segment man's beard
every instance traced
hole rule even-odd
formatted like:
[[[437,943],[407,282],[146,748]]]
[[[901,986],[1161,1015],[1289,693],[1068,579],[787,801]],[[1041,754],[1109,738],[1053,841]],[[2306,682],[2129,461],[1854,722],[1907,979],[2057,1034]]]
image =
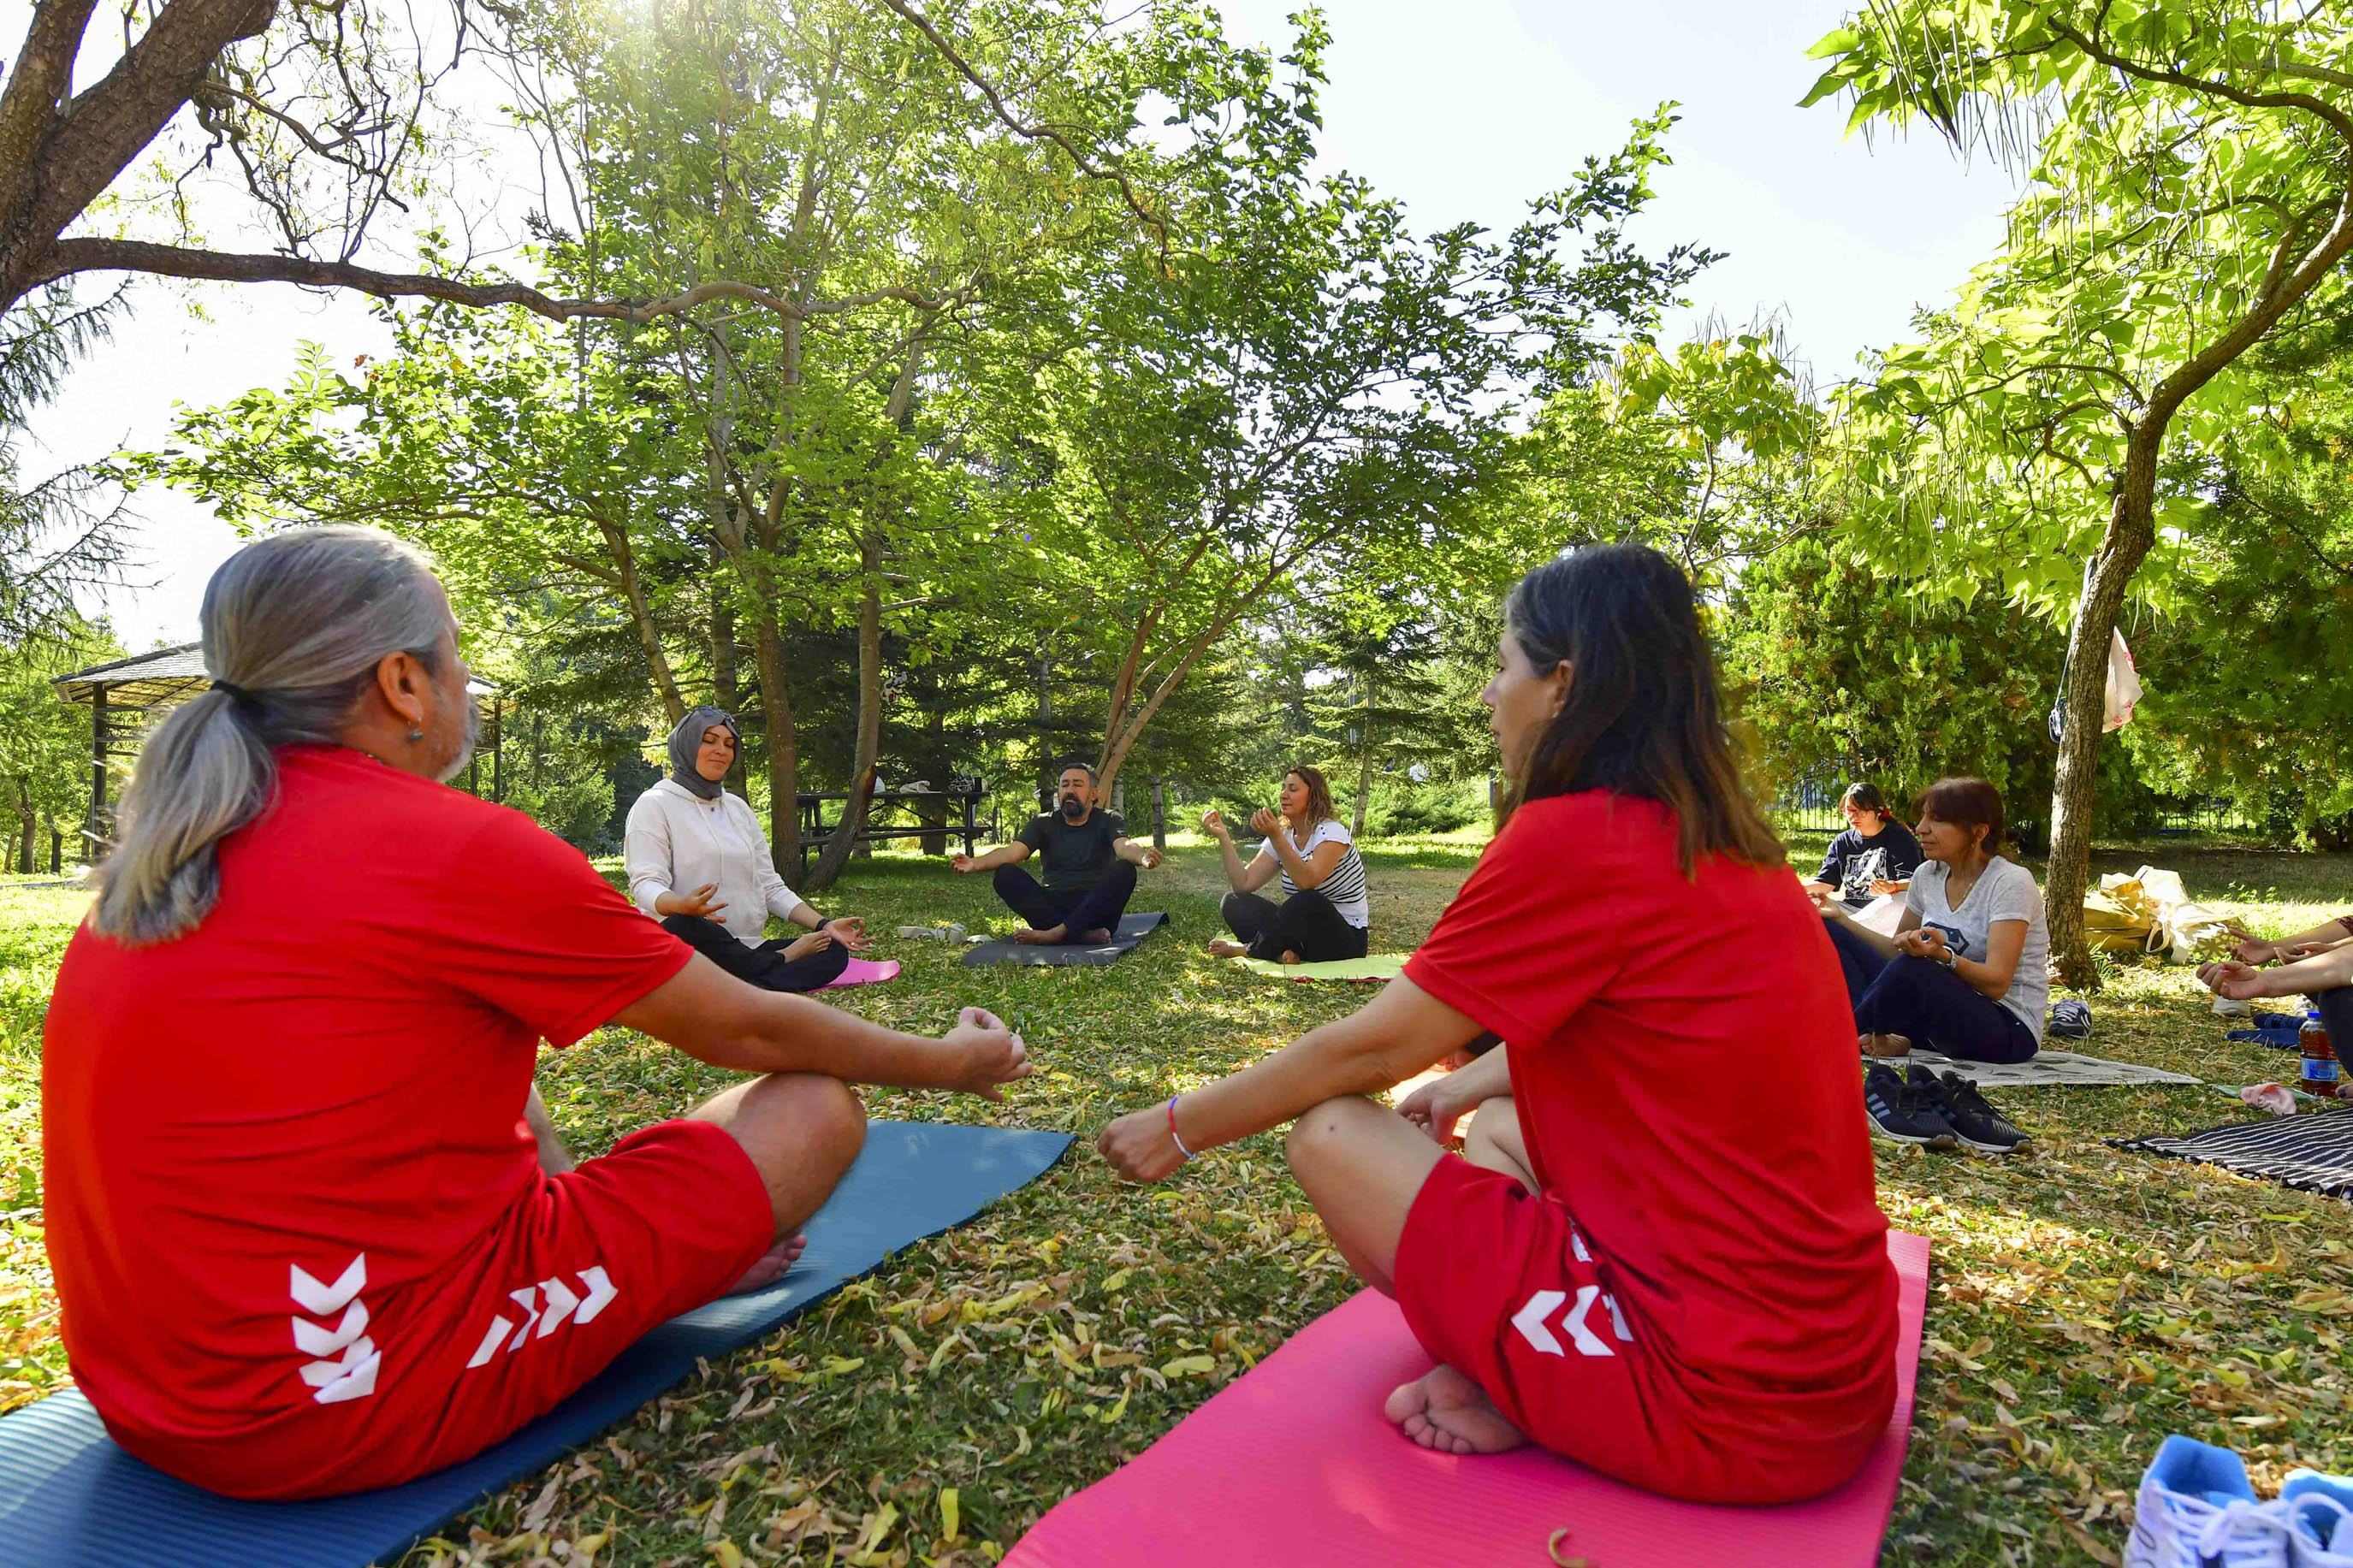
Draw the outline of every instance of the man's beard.
[[[1086,806],[1079,797],[1073,795],[1067,795],[1062,797],[1060,809],[1061,814],[1066,819],[1076,821],[1085,814]]]
[[[461,745],[454,760],[440,772],[438,782],[448,784],[465,770],[473,759],[478,739],[480,721],[480,710],[469,694],[464,702],[465,717]]]

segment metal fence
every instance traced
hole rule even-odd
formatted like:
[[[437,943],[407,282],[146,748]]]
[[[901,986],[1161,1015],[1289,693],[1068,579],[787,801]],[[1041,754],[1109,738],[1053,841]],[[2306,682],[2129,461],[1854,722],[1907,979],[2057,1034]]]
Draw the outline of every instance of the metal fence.
[[[2161,802],[2155,815],[2155,833],[2160,837],[2202,837],[2267,839],[2279,836],[2274,826],[2248,820],[2248,816],[2237,802],[2215,798],[2200,799],[2170,799]]]

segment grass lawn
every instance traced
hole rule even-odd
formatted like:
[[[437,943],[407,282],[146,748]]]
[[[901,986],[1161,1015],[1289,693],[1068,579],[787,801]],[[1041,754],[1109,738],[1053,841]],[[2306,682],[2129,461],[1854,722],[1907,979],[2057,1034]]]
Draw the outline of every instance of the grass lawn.
[[[596,1444],[491,1501],[408,1561],[665,1564],[987,1563],[1054,1502],[1132,1458],[1213,1391],[1355,1289],[1265,1135],[1205,1157],[1155,1190],[1117,1185],[1088,1147],[965,1229],[921,1246],[755,1346],[717,1363]],[[2295,1464],[2353,1469],[2347,1415],[2353,1263],[2343,1204],[2105,1148],[2105,1137],[2196,1128],[2248,1114],[2211,1088],[2052,1089],[1996,1094],[2038,1142],[2009,1163],[1876,1146],[1886,1213],[1936,1245],[1920,1401],[1886,1561],[1982,1563],[2116,1563],[2137,1475],[2161,1436],[2178,1430],[2238,1447],[2264,1483]],[[873,1116],[1055,1127],[1089,1138],[1107,1117],[1203,1082],[1361,1003],[1361,990],[1263,981],[1203,957],[1221,883],[1211,851],[1180,840],[1168,866],[1145,877],[1134,907],[1168,909],[1176,923],[1111,968],[963,970],[941,945],[884,937],[878,952],[907,965],[898,983],[833,994],[874,1019],[934,1031],[967,1002],[994,1008],[1023,1032],[1040,1069],[1006,1105],[872,1090]],[[64,1380],[39,1231],[38,1026],[53,971],[84,895],[33,881],[0,881],[0,1155],[8,1226],[0,1271],[0,1408],[41,1396]],[[540,1081],[561,1128],[584,1156],[717,1089],[725,1076],[617,1029],[543,1059]],[[2230,1043],[2185,970],[2120,966],[2098,998],[2092,1049],[2235,1085],[2293,1072],[2293,1056]],[[2353,904],[2353,858],[2174,847],[2103,854],[2100,869],[2171,865],[2198,896],[2282,934]],[[985,879],[955,879],[936,863],[890,855],[859,864],[825,906],[867,915],[871,924],[996,921]],[[1404,947],[1426,931],[1469,868],[1476,847],[1458,837],[1371,848],[1377,950]],[[959,1540],[944,1540],[944,1489],[955,1491]],[[1810,869],[1821,840],[1802,837],[1791,852]]]

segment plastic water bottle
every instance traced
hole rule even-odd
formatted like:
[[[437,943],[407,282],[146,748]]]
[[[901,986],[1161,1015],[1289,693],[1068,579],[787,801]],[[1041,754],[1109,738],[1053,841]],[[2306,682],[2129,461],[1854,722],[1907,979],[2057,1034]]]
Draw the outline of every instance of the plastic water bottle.
[[[2299,1033],[2301,1060],[2299,1087],[2306,1092],[2325,1099],[2333,1099],[2337,1093],[2340,1078],[2340,1067],[2327,1029],[2316,1010],[2306,1014]]]

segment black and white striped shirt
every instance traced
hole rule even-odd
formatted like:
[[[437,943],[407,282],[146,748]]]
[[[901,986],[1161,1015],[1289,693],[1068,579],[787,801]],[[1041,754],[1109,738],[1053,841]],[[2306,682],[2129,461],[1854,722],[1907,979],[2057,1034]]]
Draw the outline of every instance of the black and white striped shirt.
[[[1334,841],[1348,846],[1340,861],[1315,890],[1321,892],[1350,925],[1368,930],[1370,922],[1368,886],[1365,865],[1354,846],[1349,829],[1335,820],[1327,818],[1315,825],[1303,844],[1293,839],[1302,858],[1311,858],[1318,847]],[[1281,885],[1286,899],[1298,891],[1287,868],[1281,874]],[[1262,843],[1262,853],[1274,855],[1271,839]]]

